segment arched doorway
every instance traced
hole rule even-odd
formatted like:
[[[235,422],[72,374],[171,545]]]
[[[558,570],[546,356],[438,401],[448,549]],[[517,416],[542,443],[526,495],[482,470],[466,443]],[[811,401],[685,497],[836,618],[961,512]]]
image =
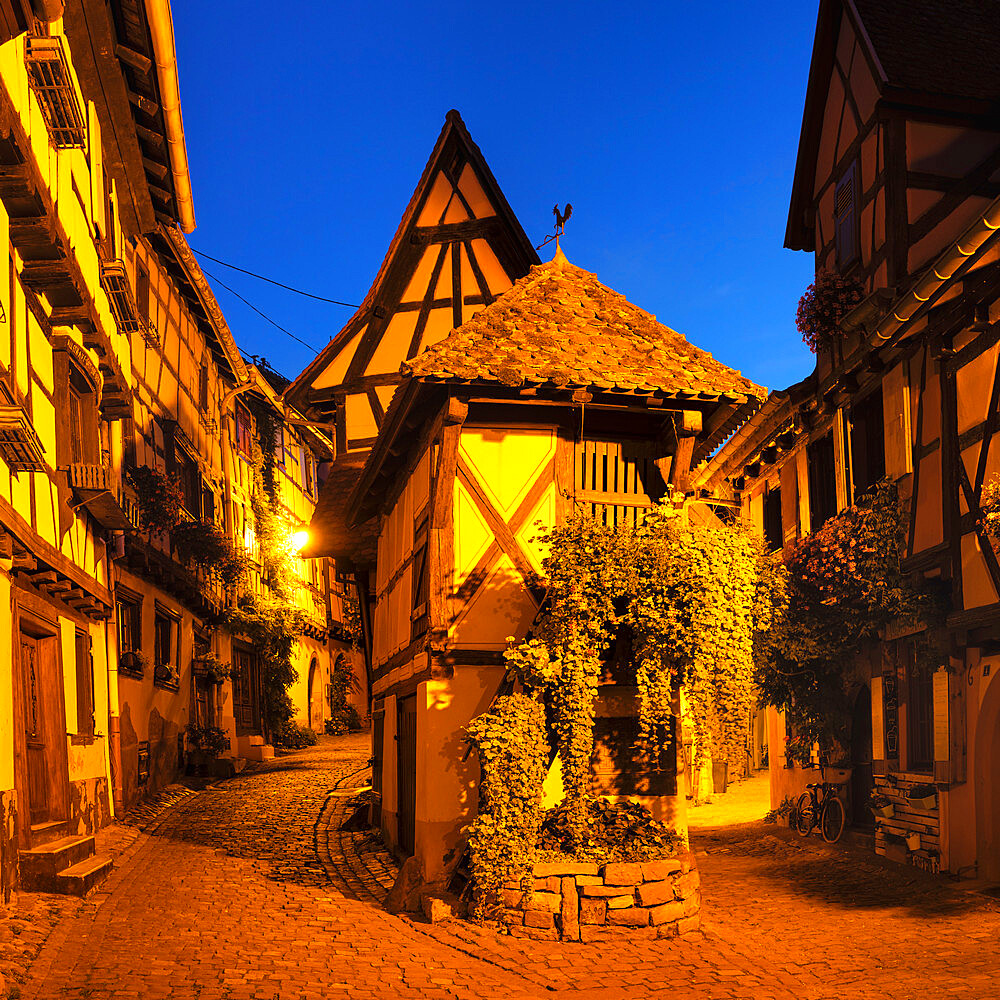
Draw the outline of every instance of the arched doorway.
[[[319,674],[318,659],[314,656],[311,661],[308,676],[308,702],[309,724],[310,729],[318,730],[321,726],[323,719],[322,689]]]
[[[851,821],[854,826],[869,829],[874,829],[874,818],[869,805],[870,796],[874,786],[872,764],[872,710],[870,689],[867,685],[863,685],[856,696],[853,713],[851,731],[851,749],[852,771],[850,784],[851,806]]]

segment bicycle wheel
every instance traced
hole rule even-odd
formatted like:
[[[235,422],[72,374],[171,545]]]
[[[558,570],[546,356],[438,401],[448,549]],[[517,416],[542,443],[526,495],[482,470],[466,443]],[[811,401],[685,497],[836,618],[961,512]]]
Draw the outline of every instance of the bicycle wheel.
[[[834,843],[838,841],[844,829],[846,816],[844,806],[840,799],[835,795],[831,795],[825,802],[822,809],[820,826],[823,839],[828,843]]]
[[[808,836],[817,822],[812,796],[807,792],[803,792],[797,802],[794,817],[794,827],[801,836]]]

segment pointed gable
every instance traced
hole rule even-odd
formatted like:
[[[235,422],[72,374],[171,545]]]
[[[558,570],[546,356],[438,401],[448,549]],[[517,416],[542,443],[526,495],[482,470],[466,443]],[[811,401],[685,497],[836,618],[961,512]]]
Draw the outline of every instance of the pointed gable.
[[[336,413],[338,452],[366,450],[372,444],[399,378],[401,364],[436,343],[491,303],[539,259],[457,111],[451,110],[372,286],[354,316],[290,387],[286,396],[292,404],[325,415]]]

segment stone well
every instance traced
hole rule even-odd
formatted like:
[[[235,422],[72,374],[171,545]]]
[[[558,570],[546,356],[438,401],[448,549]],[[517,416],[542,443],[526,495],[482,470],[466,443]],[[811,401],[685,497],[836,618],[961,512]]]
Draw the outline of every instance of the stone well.
[[[534,939],[590,942],[616,936],[635,938],[670,937],[698,929],[701,897],[699,877],[690,853],[664,859],[630,863],[608,863],[603,865],[572,860],[535,863],[533,871],[533,891],[524,895],[518,883],[508,883],[503,890],[504,918],[512,936]]]

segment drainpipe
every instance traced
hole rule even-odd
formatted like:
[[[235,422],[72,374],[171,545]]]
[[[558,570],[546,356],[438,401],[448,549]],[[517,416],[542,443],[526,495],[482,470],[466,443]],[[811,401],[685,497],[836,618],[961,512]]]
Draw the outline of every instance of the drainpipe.
[[[152,44],[165,127],[174,190],[181,230],[186,233],[192,232],[196,224],[181,110],[174,33],[169,0],[144,0]]]
[[[888,341],[897,339],[898,335],[929,299],[947,283],[965,262],[976,254],[987,240],[1000,229],[1000,196],[990,204],[982,215],[966,229],[956,242],[946,249],[911,289],[896,302],[876,328],[869,342],[872,347],[882,346]]]
[[[120,816],[125,813],[122,778],[118,675],[117,667],[119,654],[118,641],[117,603],[115,599],[114,587],[112,587],[112,615],[109,623],[105,623],[105,634],[108,704],[108,731],[107,742],[112,784],[112,816]],[[112,628],[115,636],[114,655],[112,659],[109,638],[109,632]],[[111,565],[110,553],[108,553],[108,564]]]

